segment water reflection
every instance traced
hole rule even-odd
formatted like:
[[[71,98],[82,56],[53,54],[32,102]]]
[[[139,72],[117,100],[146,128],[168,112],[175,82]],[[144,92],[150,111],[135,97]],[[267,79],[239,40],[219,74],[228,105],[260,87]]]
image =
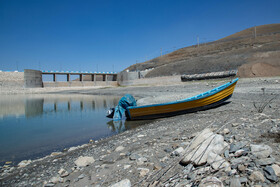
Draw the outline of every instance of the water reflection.
[[[44,113],[48,113],[48,114],[52,113],[76,111],[93,110],[101,110],[116,106],[120,97],[98,96],[79,96],[81,95],[73,96],[49,95],[42,95],[40,96],[1,96],[0,101],[0,118],[11,117],[19,117],[24,116],[30,118],[43,115]]]
[[[123,126],[126,126],[122,124],[125,123],[125,122],[121,120],[117,121],[110,120],[112,121],[107,122],[107,125],[110,130],[114,132],[119,133],[123,132],[125,129],[125,127]]]
[[[37,116],[42,114],[43,112],[44,99],[40,98],[38,99],[26,99],[25,103],[24,101],[25,107],[25,116],[28,117],[32,117]],[[13,103],[16,104],[18,103]]]
[[[149,123],[149,121],[122,121],[114,122],[105,117],[106,110],[117,105],[120,97],[108,96],[74,95],[19,95],[15,96],[0,96],[0,166],[6,161],[18,161],[28,159],[32,159],[44,156],[54,151],[60,151],[65,148],[86,143],[91,139],[95,140],[107,137],[141,125]]]
[[[110,120],[112,121],[107,122],[107,125],[109,129],[113,132],[118,133],[124,132],[126,130],[132,129],[145,124],[152,122],[154,120],[144,120],[134,121],[130,121],[122,120],[116,121]]]

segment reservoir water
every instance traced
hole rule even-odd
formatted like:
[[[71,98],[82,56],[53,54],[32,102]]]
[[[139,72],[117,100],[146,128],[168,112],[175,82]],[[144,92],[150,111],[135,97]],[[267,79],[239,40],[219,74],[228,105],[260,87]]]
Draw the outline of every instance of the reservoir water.
[[[0,164],[3,165],[7,160],[16,163],[22,160],[39,158],[56,151],[61,151],[66,148],[83,144],[88,143],[90,139],[96,140],[113,135],[138,126],[148,122],[146,121],[137,121],[139,122],[125,121],[114,123],[111,119],[104,117],[108,108],[116,106],[121,97],[109,96],[73,95],[59,95],[27,95],[0,96]]]

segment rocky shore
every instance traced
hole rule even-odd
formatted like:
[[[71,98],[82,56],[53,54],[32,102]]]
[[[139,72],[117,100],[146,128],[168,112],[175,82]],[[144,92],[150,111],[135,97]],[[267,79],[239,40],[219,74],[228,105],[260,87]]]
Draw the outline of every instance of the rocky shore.
[[[87,144],[57,152],[41,159],[30,161],[23,161],[16,166],[9,166],[9,162],[1,168],[0,179],[0,186],[130,186],[228,186],[279,186],[280,168],[280,119],[279,115],[280,101],[280,79],[276,78],[241,79],[238,83],[233,96],[228,103],[214,109],[167,118],[159,119],[140,127],[100,141],[91,141]],[[176,85],[162,86],[131,87],[77,90],[62,90],[56,93],[69,94],[73,93],[92,94],[98,95],[107,94],[121,95],[125,93],[130,93],[138,98],[175,95],[174,94],[194,93],[206,91],[223,83],[219,80],[215,81],[209,80]]]

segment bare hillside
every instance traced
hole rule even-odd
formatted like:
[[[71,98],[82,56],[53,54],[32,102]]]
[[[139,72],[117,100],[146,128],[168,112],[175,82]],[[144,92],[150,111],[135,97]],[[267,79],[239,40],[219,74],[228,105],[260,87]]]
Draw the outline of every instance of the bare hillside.
[[[279,59],[280,55],[280,24],[271,24],[269,25],[256,26],[256,37],[254,27],[244,30],[224,38],[217,41],[203,44],[199,46],[194,46],[186,47],[143,63],[135,64],[127,68],[131,71],[155,68],[147,74],[146,77],[151,77],[186,74],[203,73],[228,70],[235,69],[239,69],[239,76],[243,77],[266,76],[280,76],[280,63]]]
[[[259,35],[265,35],[269,34],[278,33],[280,32],[280,24],[267,24],[269,25],[265,25],[257,26],[256,29],[256,34]],[[218,41],[223,41],[231,39],[237,39],[243,37],[243,38],[247,37],[251,37],[255,35],[255,29],[256,28],[252,27],[236,33],[234,34],[221,39],[221,40]]]

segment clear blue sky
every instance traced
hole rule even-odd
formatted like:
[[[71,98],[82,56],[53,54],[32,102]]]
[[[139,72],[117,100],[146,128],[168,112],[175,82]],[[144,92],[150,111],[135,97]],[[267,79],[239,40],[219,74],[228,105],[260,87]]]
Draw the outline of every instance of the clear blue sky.
[[[160,47],[164,52],[195,44],[197,35],[199,35],[201,42],[212,41],[253,26],[280,22],[280,0],[274,0],[231,0],[192,1],[184,0],[0,0],[0,70],[32,69],[51,70],[66,70],[97,71],[120,71],[137,62],[141,62],[160,55]]]

